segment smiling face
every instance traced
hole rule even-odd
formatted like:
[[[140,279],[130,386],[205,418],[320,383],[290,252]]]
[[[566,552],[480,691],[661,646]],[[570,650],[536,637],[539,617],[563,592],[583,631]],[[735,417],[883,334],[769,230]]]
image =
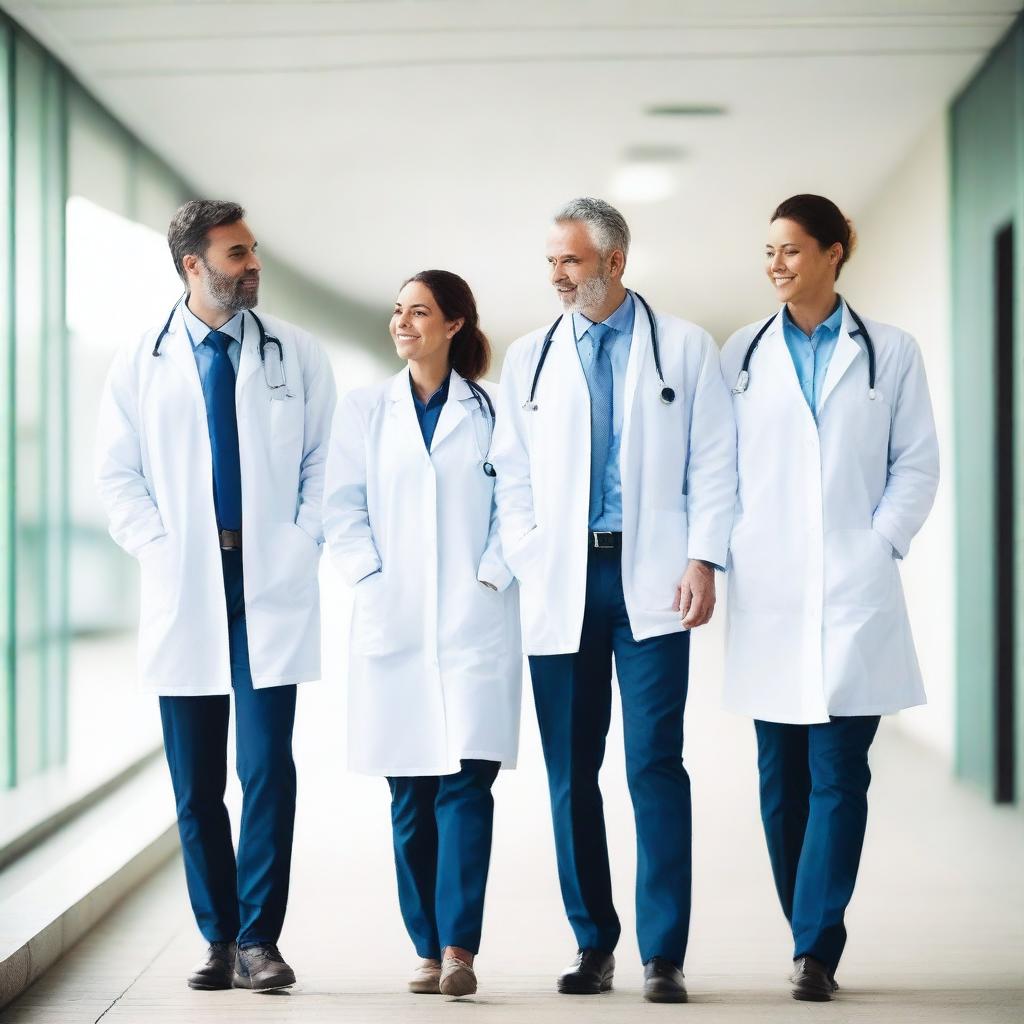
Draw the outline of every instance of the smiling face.
[[[844,252],[842,246],[838,241],[826,249],[796,221],[779,217],[770,224],[765,252],[766,273],[773,285],[780,302],[799,303],[810,300],[815,301],[834,291],[837,268]]]
[[[396,300],[393,314],[390,323],[390,331],[400,358],[407,361],[424,361],[443,360],[447,362],[452,338],[463,327],[464,319],[446,320],[430,289],[422,282],[410,281],[401,290]]]
[[[256,254],[257,242],[243,219],[233,223],[212,227],[207,234],[208,249],[204,255],[190,254],[184,257],[182,263],[189,293],[202,295],[207,305],[231,313],[255,307],[258,303],[258,291],[262,265]]]
[[[595,244],[588,226],[583,221],[556,221],[549,233],[546,253],[550,271],[550,280],[565,311],[587,314],[603,307],[613,282],[621,278],[625,262],[622,252],[617,250],[603,257]]]

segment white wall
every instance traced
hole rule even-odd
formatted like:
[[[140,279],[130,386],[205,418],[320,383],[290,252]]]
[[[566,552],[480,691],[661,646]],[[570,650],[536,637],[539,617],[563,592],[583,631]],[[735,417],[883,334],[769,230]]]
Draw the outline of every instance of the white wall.
[[[839,281],[842,292],[862,315],[903,327],[917,338],[923,352],[936,418],[942,463],[942,476],[934,509],[901,568],[907,601],[929,699],[929,706],[902,713],[900,726],[952,759],[955,720],[954,519],[951,333],[949,188],[947,122],[943,112],[930,125],[869,205],[854,218],[860,239],[858,249]]]

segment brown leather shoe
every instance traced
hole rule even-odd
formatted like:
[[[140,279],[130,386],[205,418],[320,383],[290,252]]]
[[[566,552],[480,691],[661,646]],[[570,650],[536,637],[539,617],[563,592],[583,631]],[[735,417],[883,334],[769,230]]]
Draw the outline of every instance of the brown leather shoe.
[[[810,956],[802,956],[794,960],[793,971],[790,978],[792,985],[792,995],[794,999],[804,1001],[831,1001],[838,987],[831,973],[823,963]]]
[[[187,981],[188,987],[195,990],[219,990],[231,988],[236,950],[235,942],[214,942],[209,944],[205,959],[195,966]]]
[[[414,971],[408,983],[409,992],[420,994],[440,994],[439,984],[441,976],[442,966],[440,959],[424,958]]]
[[[440,993],[452,997],[460,997],[475,994],[477,990],[477,978],[471,965],[456,957],[449,955],[444,958],[441,967],[439,983]]]
[[[259,992],[267,992],[289,987],[296,983],[295,973],[284,960],[275,944],[270,943],[238,949],[235,964],[233,983],[234,988],[244,988]]]

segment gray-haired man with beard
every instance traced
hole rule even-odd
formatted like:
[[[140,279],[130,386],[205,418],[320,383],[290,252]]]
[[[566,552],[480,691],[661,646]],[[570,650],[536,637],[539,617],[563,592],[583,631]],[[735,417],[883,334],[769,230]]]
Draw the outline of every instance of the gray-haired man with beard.
[[[197,199],[180,207],[169,225],[168,244],[186,293],[164,322],[123,346],[113,362],[101,404],[97,444],[97,482],[115,540],[141,564],[139,668],[141,688],[159,696],[165,750],[172,778],[188,891],[197,923],[210,948],[187,982],[194,989],[246,988],[265,992],[295,984],[295,975],[276,947],[287,903],[297,779],[291,749],[297,684],[320,676],[320,623],[317,573],[322,535],[320,507],[328,436],[336,397],[331,366],[311,335],[276,318],[256,313],[261,271],[256,241],[236,203]],[[236,769],[244,791],[237,857],[224,800],[232,694],[235,714]]]
[[[620,926],[612,899],[607,843],[598,778],[610,723],[613,658],[622,706],[627,777],[634,808],[638,845],[636,916],[647,1001],[684,1002],[687,996],[682,969],[689,927],[691,870],[690,789],[682,758],[684,711],[688,679],[689,631],[709,621],[715,605],[714,568],[725,564],[736,494],[736,442],[730,397],[720,372],[718,351],[707,331],[650,307],[641,295],[623,286],[631,234],[621,213],[599,199],[579,198],[557,211],[547,239],[549,278],[564,311],[558,319],[514,342],[506,354],[501,381],[503,415],[497,421],[493,460],[497,470],[496,497],[504,559],[520,581],[521,620],[548,775],[562,896],[579,952],[557,981],[559,992],[592,995],[611,988]]]

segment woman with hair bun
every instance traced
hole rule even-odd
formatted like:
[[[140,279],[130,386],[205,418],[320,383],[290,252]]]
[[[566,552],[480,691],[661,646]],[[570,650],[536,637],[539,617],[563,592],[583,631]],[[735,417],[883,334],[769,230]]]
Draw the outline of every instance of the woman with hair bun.
[[[898,328],[863,318],[836,291],[836,280],[855,247],[852,225],[830,199],[800,194],[783,202],[771,217],[765,254],[765,270],[782,306],[777,312],[736,332],[723,349],[722,368],[732,392],[738,436],[739,501],[730,546],[725,694],[727,707],[755,719],[762,817],[776,888],[794,937],[792,996],[802,1000],[830,1001],[836,992],[835,973],[846,942],[844,919],[858,870],[867,819],[868,751],[882,715],[924,703],[925,697],[897,567],[929,513],[938,483],[938,448],[922,357],[915,339]]]
[[[479,327],[475,299],[462,277],[433,269],[406,280],[397,297],[389,329],[405,369],[383,384],[350,392],[340,404],[334,422],[325,483],[324,529],[331,560],[355,592],[350,641],[348,743],[350,769],[388,778],[400,905],[406,928],[422,961],[409,982],[410,991],[463,996],[477,991],[473,962],[478,949],[491,844],[493,809],[491,787],[500,769],[516,766],[522,669],[517,588],[502,555],[495,518],[490,448],[496,419],[495,388],[478,382],[489,365],[489,343]]]

